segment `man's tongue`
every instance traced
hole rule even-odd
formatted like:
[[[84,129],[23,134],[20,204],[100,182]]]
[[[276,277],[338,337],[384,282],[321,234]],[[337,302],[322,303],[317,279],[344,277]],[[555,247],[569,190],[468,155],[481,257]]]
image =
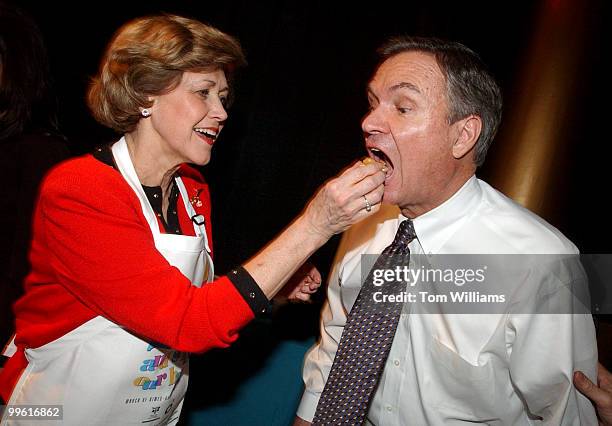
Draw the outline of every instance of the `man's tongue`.
[[[387,172],[387,176],[391,175],[393,171],[393,164],[391,160],[389,158],[384,152],[378,149],[371,149],[370,151],[375,158],[375,159],[379,161],[384,162],[388,170]]]

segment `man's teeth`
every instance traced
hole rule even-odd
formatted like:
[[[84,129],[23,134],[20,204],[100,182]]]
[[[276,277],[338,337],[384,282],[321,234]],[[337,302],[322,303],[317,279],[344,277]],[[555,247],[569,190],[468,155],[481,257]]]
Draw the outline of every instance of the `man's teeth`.
[[[217,135],[217,133],[213,131],[207,129],[195,128],[193,130],[204,135],[212,139],[216,139]]]
[[[371,153],[376,157],[377,161],[382,161],[388,169],[391,164],[391,163],[385,153],[380,150],[376,148],[370,148]]]

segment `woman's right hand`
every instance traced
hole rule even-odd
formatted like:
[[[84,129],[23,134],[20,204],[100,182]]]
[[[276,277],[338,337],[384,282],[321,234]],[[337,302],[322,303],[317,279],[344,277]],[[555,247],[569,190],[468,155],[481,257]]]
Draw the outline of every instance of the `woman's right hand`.
[[[326,240],[339,233],[343,232],[355,223],[375,213],[379,210],[384,191],[385,172],[384,163],[372,162],[368,164],[358,161],[339,175],[325,183],[318,191],[308,204],[303,215],[310,227],[311,231],[318,234]],[[371,207],[370,211],[366,210],[366,197]]]
[[[385,177],[384,164],[373,162],[366,164],[359,161],[322,186],[311,200],[302,214],[295,220],[276,238],[257,254],[243,265],[246,270],[260,287],[268,299],[274,296],[306,260],[335,234],[341,233],[353,224],[379,210],[383,194]],[[369,200],[367,205],[364,196]],[[366,210],[368,203],[370,208]]]

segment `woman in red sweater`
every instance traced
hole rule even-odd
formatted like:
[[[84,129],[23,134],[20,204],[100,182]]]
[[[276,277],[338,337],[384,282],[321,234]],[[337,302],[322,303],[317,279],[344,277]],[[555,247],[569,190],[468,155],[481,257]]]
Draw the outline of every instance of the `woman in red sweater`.
[[[188,380],[188,352],[202,352],[214,347],[226,347],[238,338],[237,331],[268,306],[268,300],[278,292],[302,263],[333,235],[378,210],[383,191],[384,169],[381,165],[356,163],[319,190],[300,216],[260,252],[226,276],[216,278],[213,273],[209,193],[201,174],[186,164],[206,165],[227,117],[225,107],[230,96],[232,70],[245,62],[237,40],[200,22],[171,14],[137,19],[121,27],[109,45],[87,98],[95,119],[125,135],[111,147],[61,164],[44,179],[35,215],[31,253],[32,272],[25,281],[25,294],[16,304],[16,336],[4,354],[10,357],[0,375],[0,395],[9,405],[42,404],[62,405],[64,424],[125,424],[129,423],[172,424],[177,423]],[[6,412],[2,421],[13,421]]]

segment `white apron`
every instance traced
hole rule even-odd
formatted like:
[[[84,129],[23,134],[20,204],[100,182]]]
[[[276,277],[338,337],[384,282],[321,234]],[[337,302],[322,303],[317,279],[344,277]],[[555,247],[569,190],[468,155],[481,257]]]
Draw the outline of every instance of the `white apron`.
[[[188,354],[167,348],[155,343],[142,340],[111,321],[98,316],[56,340],[38,348],[25,350],[28,365],[14,389],[8,404],[63,404],[63,422],[52,421],[48,423],[70,425],[177,424],[188,382]],[[157,248],[170,264],[176,267],[196,286],[213,278],[213,266],[204,225],[194,225],[196,237],[160,233],[157,218],[141,186],[130,158],[125,138],[112,145],[112,150],[118,169],[139,198],[144,216],[149,224]],[[196,215],[182,180],[177,177],[176,182],[189,217]],[[5,419],[2,424],[19,424]],[[36,421],[38,426],[46,421]]]

